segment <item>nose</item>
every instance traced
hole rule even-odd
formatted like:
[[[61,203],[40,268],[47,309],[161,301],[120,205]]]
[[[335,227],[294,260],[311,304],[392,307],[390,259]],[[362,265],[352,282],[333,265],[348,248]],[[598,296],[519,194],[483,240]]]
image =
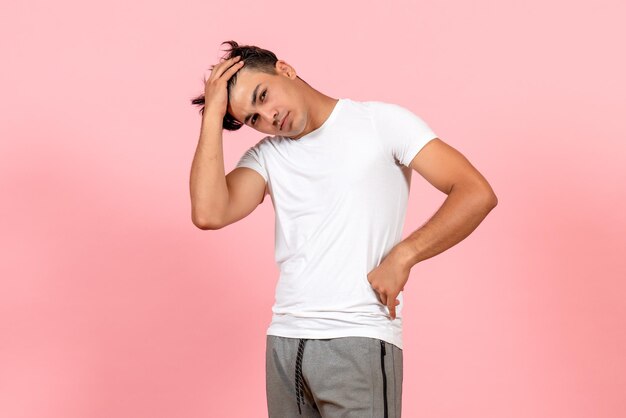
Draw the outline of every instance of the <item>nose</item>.
[[[267,120],[270,125],[275,125],[278,129],[278,123],[280,122],[278,118],[278,112],[272,109],[267,108],[269,109],[263,110],[261,114],[262,114],[263,118]]]

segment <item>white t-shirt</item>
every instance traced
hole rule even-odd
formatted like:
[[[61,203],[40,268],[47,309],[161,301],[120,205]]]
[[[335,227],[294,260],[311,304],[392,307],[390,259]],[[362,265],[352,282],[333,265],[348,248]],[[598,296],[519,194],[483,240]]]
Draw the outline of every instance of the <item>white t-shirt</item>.
[[[266,181],[275,211],[275,259],[280,271],[275,294],[272,319],[266,334],[296,338],[320,339],[353,336],[361,336],[381,339],[402,348],[402,322],[403,292],[399,294],[395,320],[391,320],[387,306],[379,301],[366,276],[372,271],[401,239],[409,193],[412,169],[408,166],[420,149],[437,136],[421,118],[400,105],[376,101],[360,102],[342,97],[336,104],[329,117],[319,128],[296,140],[281,136],[267,136],[245,152],[236,165],[256,170]]]

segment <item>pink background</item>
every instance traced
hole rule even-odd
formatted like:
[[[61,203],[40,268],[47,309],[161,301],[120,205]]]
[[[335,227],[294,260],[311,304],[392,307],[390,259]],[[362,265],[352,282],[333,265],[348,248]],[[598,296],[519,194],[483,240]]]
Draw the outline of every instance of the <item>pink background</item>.
[[[190,222],[189,171],[199,134],[200,116],[189,100],[203,91],[202,74],[221,57],[225,39],[268,48],[294,66],[307,82],[331,97],[395,102],[420,115],[442,139],[459,150],[490,180],[500,203],[472,235],[453,248],[414,267],[405,291],[403,417],[534,417],[605,418],[626,416],[625,154],[626,62],[623,56],[625,7],[621,1],[477,1],[386,2],[185,2],[13,2],[1,11],[0,144],[0,415],[4,418],[265,417],[265,339],[278,271],[273,260],[274,218],[270,199],[244,220],[218,231],[200,231]],[[422,225],[442,203],[445,196],[415,174],[404,236]],[[226,167],[229,172],[241,154],[262,136],[246,128],[224,134]]]

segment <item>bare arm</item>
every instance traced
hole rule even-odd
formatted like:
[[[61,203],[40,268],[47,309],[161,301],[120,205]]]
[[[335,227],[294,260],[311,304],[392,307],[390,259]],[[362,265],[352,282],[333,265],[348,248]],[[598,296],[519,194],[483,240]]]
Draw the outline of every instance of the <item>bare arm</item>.
[[[396,318],[396,306],[399,302],[396,298],[408,281],[410,270],[417,263],[434,256],[453,246],[468,236],[497,204],[497,197],[487,181],[460,152],[445,143],[438,137],[428,142],[411,161],[410,167],[418,172],[432,185],[448,196],[440,208],[425,224],[395,246],[376,268],[368,273],[368,280],[383,304],[387,305],[392,320]]]
[[[222,139],[221,117],[214,117],[205,112],[206,116],[203,120],[200,138],[191,168],[190,183],[192,210],[192,222],[199,228],[205,230],[222,228],[243,218],[249,214],[264,200],[264,196],[268,193],[266,182],[262,176],[254,170],[246,167],[237,167],[225,176]]]
[[[217,229],[243,218],[253,211],[264,198],[265,181],[260,174],[251,169],[240,167],[225,175],[223,151],[222,125],[228,102],[227,91],[227,81],[242,67],[243,61],[236,62],[240,57],[233,57],[214,65],[205,87],[205,101],[200,136],[192,164],[190,176],[190,189],[192,212],[192,221],[199,229]]]
[[[448,195],[441,207],[425,224],[392,249],[399,261],[409,269],[417,263],[434,256],[457,244],[471,233],[497,204],[497,197],[488,182],[476,168],[458,151],[438,138],[430,141],[414,158],[410,166],[435,187]]]
[[[192,221],[199,229],[214,229],[218,220],[226,210],[229,198],[229,193],[225,175],[222,134],[222,115],[205,107],[201,128],[200,136],[192,164],[190,176],[190,190],[192,210]]]

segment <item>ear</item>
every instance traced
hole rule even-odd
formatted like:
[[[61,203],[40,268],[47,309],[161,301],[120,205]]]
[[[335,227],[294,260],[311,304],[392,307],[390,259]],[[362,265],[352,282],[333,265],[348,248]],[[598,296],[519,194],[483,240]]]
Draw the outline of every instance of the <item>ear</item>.
[[[278,72],[284,74],[290,78],[291,79],[295,79],[297,75],[295,69],[283,60],[278,60],[276,63],[276,68]]]

